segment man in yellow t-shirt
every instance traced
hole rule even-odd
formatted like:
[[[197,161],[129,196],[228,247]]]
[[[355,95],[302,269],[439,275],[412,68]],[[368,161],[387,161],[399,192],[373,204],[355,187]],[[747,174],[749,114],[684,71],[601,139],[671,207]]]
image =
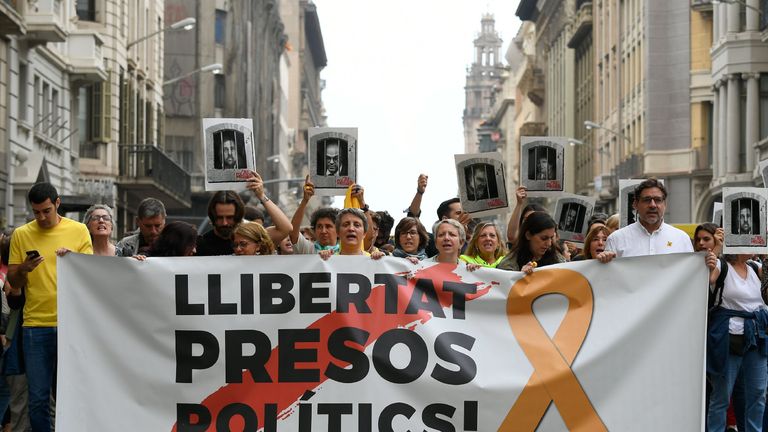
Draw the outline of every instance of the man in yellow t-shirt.
[[[54,378],[57,356],[57,289],[56,256],[70,251],[87,254],[93,254],[91,239],[87,227],[79,222],[58,215],[57,211],[61,203],[56,187],[48,183],[36,183],[27,194],[36,219],[14,230],[11,240],[8,279],[13,288],[9,294],[9,303],[17,303],[20,296],[24,295],[23,347],[29,393],[29,416],[33,432],[51,430],[49,407],[51,393],[55,388]]]

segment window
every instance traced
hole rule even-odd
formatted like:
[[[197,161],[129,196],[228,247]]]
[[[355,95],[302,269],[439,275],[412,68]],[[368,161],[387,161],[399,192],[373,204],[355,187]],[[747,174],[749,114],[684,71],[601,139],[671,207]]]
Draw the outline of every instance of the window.
[[[102,124],[101,120],[102,96],[102,87],[101,83],[91,85],[91,95],[90,102],[91,106],[90,115],[90,131],[89,138],[93,139],[101,136]]]
[[[27,96],[27,64],[20,62],[19,65],[19,71],[18,80],[19,86],[18,93],[19,101],[18,116],[20,120],[27,120],[27,108],[28,103]]]
[[[96,0],[76,0],[76,12],[79,19],[83,21],[96,21]]]
[[[50,129],[45,131],[46,135],[47,135],[56,140],[56,136],[60,126],[65,120],[63,118],[59,118],[59,114],[58,97],[59,99],[58,91],[54,89],[51,94],[51,98],[50,102],[51,106],[51,122]]]
[[[42,107],[42,121],[37,123],[37,130],[40,132],[45,132],[48,128],[50,124],[51,120],[50,104],[48,102],[48,96],[50,93],[50,85],[44,82],[42,86],[42,92],[39,97],[39,102]]]
[[[34,77],[33,100],[33,117],[34,125],[36,126],[40,120],[41,116],[40,107],[41,107],[40,98],[39,96],[41,91],[41,82],[40,77],[36,76]]]
[[[226,28],[226,24],[227,12],[222,10],[216,10],[215,15],[215,40],[216,44],[225,45]]]
[[[225,76],[222,74],[217,74],[213,76],[215,80],[214,97],[214,107],[222,109],[225,107],[225,98],[226,94],[225,81]]]
[[[157,137],[158,147],[163,148],[165,144],[165,140],[164,129],[165,129],[163,108],[161,103],[158,103],[156,107],[157,119]]]
[[[153,132],[154,119],[153,112],[153,105],[151,101],[147,100],[145,103],[146,129],[145,135],[147,144],[156,145],[156,141]],[[149,88],[148,91],[149,94]]]
[[[192,148],[193,141],[192,137],[169,135],[165,137],[166,154],[187,172],[192,172],[192,169],[194,161]]]
[[[89,125],[89,121],[92,115],[91,104],[92,93],[90,87],[81,87],[78,92],[78,110],[77,117],[78,143],[79,153],[82,158],[98,158],[98,149],[96,145],[90,138],[90,133],[91,129]]]
[[[137,94],[137,100],[136,105],[137,111],[137,115],[136,134],[137,144],[143,145],[147,144],[145,133],[145,112],[144,108],[145,106],[143,98]]]

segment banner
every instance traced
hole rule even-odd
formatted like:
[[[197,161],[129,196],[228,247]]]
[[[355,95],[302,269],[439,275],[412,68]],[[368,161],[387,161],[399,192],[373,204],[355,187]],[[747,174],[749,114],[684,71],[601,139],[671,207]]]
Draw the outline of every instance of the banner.
[[[488,268],[470,272],[462,265],[424,263],[414,266],[402,259],[333,256],[326,262],[315,256],[148,258],[144,263],[132,259],[68,254],[58,262],[59,351],[56,426],[59,431],[365,431],[596,431],[703,430],[704,369],[707,274],[701,254],[685,254],[619,259],[607,264],[585,261],[540,268],[530,276]]]

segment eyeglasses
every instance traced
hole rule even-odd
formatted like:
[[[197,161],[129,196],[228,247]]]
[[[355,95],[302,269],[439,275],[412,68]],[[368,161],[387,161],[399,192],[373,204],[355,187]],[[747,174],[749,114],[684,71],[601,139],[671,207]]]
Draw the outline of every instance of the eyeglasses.
[[[657,205],[662,203],[666,200],[662,197],[656,196],[644,196],[646,197],[641,197],[640,196],[639,201],[644,204],[650,204],[652,200]]]
[[[257,245],[260,243],[253,241],[239,241],[241,242],[234,243],[233,248],[236,249],[243,249],[247,248],[250,245]]]
[[[110,215],[91,215],[90,218],[90,220],[110,222],[112,221],[112,219]]]
[[[416,230],[408,230],[410,231],[400,233],[401,236],[410,236],[408,235],[415,237],[419,235],[418,231]]]

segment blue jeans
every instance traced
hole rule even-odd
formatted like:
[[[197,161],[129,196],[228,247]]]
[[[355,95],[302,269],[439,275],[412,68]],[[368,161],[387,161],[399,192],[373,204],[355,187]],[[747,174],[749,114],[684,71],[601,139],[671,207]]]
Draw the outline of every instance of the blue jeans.
[[[762,432],[763,417],[766,397],[766,387],[768,383],[768,357],[754,349],[751,349],[742,356],[729,354],[726,375],[721,377],[711,376],[712,389],[707,418],[707,431],[712,432],[720,432],[725,431],[726,413],[737,376],[741,373],[741,383],[743,387],[744,407],[744,423],[746,432]]]
[[[29,394],[29,402],[28,407],[32,432],[50,432],[52,428],[50,413],[51,394],[55,391],[55,376],[57,356],[57,327],[23,327],[23,345]]]

